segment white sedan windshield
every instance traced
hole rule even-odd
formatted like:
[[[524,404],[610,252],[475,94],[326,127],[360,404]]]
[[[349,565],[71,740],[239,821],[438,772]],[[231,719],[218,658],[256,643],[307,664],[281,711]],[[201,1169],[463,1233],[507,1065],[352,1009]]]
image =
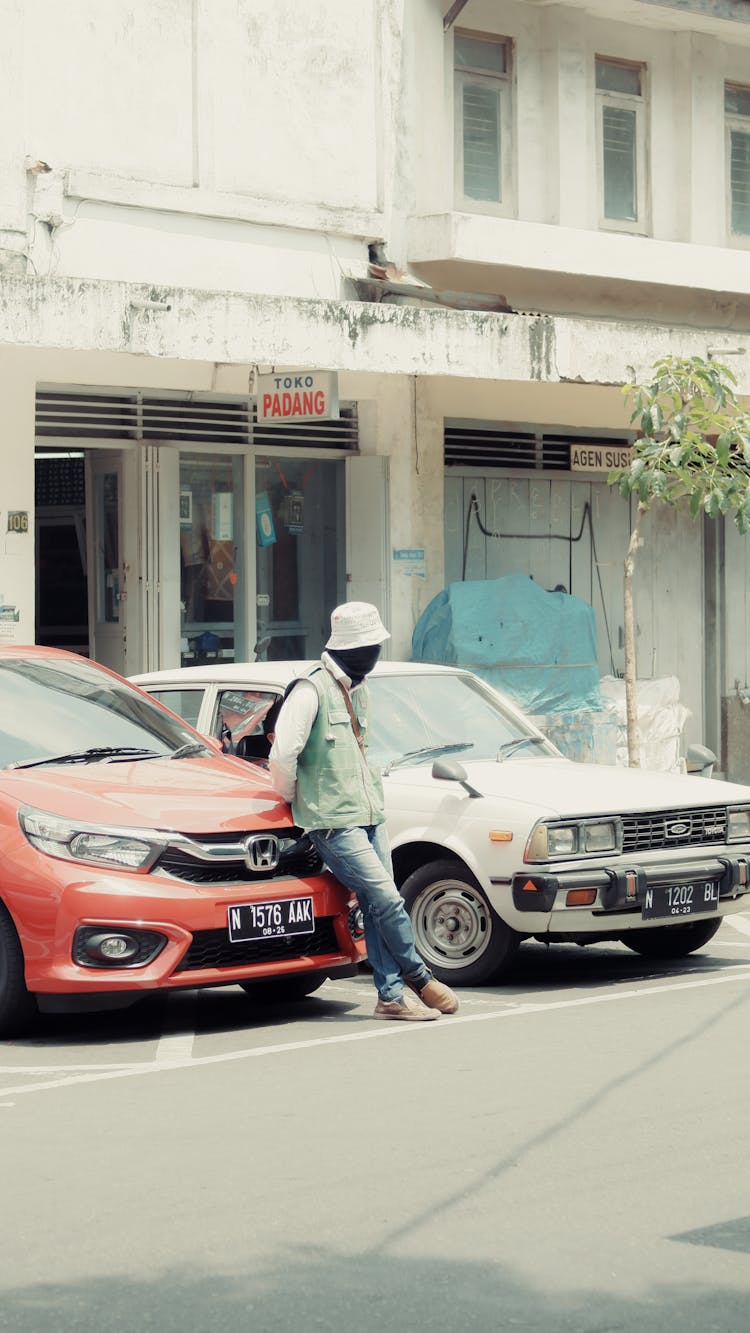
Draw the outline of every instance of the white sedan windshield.
[[[438,753],[454,752],[459,760],[464,750],[468,759],[501,759],[517,754],[556,754],[553,747],[503,708],[501,700],[490,694],[470,674],[410,673],[400,675],[374,675],[369,678],[371,703],[370,720],[369,758],[376,766],[385,767],[411,756],[415,762],[429,762]]]

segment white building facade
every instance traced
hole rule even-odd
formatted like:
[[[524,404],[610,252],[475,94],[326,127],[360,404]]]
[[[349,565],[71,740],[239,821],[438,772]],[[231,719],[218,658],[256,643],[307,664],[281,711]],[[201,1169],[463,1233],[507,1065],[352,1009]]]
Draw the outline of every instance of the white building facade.
[[[525,571],[544,587],[563,587],[596,607],[601,673],[622,670],[622,565],[631,523],[628,503],[607,485],[606,455],[631,439],[621,388],[668,352],[724,358],[750,396],[750,6],[742,0],[307,0],[71,0],[5,0],[0,15],[4,48],[17,53],[0,87],[4,133],[0,142],[0,635],[4,641],[61,643],[130,673],[219,653],[226,657],[317,655],[333,603],[354,596],[378,601],[393,630],[393,656],[408,656],[415,619],[447,582]],[[713,746],[730,776],[747,776],[741,732],[750,677],[748,544],[728,525],[654,514],[637,572],[638,672],[643,677],[678,675],[690,716],[685,735]],[[262,416],[267,390],[325,395],[325,415],[294,421]]]

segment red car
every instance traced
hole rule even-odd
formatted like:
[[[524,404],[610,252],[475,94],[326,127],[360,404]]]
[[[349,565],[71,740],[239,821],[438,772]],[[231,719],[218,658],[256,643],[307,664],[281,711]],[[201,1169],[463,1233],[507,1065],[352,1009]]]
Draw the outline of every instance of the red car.
[[[48,648],[0,646],[0,1036],[16,1034],[35,1011],[120,1007],[151,991],[237,984],[258,997],[298,998],[314,991],[328,976],[354,974],[360,954],[349,930],[351,896],[327,873],[264,772],[228,756],[147,695],[106,668],[70,653]]]

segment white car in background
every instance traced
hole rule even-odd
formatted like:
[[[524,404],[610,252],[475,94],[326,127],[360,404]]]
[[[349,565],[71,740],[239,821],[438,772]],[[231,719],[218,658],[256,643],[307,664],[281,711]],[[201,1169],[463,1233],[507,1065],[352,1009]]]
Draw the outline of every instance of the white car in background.
[[[530,936],[545,943],[621,941],[640,954],[664,958],[683,957],[710,941],[725,914],[741,910],[750,887],[750,787],[696,777],[579,763],[564,758],[523,713],[497,691],[467,670],[421,663],[380,663],[371,677],[370,759],[382,768],[395,876],[410,912],[418,949],[439,979],[463,986],[497,981],[507,971],[521,941]],[[302,662],[219,663],[135,676],[132,680],[206,735],[230,737],[235,752],[250,758],[267,752],[261,720],[289,683],[313,664]]]

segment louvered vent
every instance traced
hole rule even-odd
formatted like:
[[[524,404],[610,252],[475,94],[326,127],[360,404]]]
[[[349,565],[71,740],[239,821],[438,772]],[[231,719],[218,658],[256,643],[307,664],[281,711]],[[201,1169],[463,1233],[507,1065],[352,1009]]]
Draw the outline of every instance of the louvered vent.
[[[254,445],[263,447],[320,448],[354,451],[358,449],[358,425],[355,405],[342,405],[339,420],[255,425],[255,403],[249,398],[223,399],[130,393],[69,393],[64,391],[44,390],[36,394],[36,435],[39,440],[92,440],[151,442],[185,442],[210,445]]]
[[[253,442],[256,447],[285,446],[299,449],[310,448],[330,448],[356,452],[358,448],[358,424],[356,406],[341,404],[339,419],[320,421],[307,421],[282,424],[256,423],[254,407]]]
[[[70,439],[105,439],[115,441],[128,441],[137,439],[138,419],[138,404],[136,396],[100,395],[87,396],[41,391],[36,394],[36,434],[38,438],[56,437]]]
[[[568,471],[570,467],[570,452],[573,445],[590,443],[593,437],[536,432],[519,432],[495,426],[464,422],[446,422],[444,436],[444,459],[446,467],[476,468],[483,471],[498,470],[523,470]],[[628,438],[607,438],[607,444],[628,446],[631,442]],[[602,440],[603,432],[596,434],[597,442]]]

